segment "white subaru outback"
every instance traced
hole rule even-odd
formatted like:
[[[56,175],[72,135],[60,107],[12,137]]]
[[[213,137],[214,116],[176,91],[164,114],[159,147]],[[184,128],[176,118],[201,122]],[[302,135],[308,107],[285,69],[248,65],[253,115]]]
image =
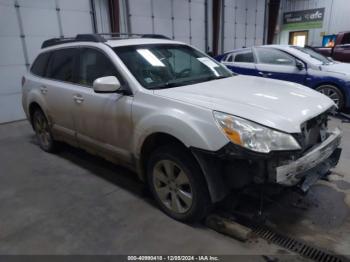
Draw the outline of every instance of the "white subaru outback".
[[[306,87],[297,84],[254,77],[234,75],[222,65],[198,50],[185,44],[155,36],[116,39],[95,35],[82,35],[69,39],[51,39],[44,42],[42,50],[23,79],[23,107],[36,133],[40,147],[52,153],[60,140],[117,163],[124,165],[137,172],[140,178],[146,182],[162,210],[170,216],[181,221],[192,221],[201,219],[208,213],[212,205],[224,199],[229,192],[253,184],[278,184],[284,186],[298,186],[305,191],[320,178],[328,174],[330,169],[337,165],[341,152],[340,148],[341,134],[339,130],[327,130],[328,113],[336,107],[331,99]]]

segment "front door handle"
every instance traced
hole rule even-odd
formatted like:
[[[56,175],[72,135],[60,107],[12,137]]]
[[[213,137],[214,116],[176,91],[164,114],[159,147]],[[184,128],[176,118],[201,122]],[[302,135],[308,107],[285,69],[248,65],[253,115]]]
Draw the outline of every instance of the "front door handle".
[[[42,94],[46,94],[48,91],[48,90],[46,86],[42,86],[40,89],[40,91]]]
[[[81,104],[84,100],[84,98],[82,96],[76,95],[74,96],[73,97],[74,101],[79,104]]]
[[[272,75],[272,73],[269,73],[259,72],[259,75],[263,77],[271,77]]]

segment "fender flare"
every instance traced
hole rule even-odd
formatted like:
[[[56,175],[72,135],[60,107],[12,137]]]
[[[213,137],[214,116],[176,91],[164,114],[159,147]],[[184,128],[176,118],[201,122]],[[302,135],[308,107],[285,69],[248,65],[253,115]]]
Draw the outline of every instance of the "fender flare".
[[[222,144],[217,148],[213,149],[213,145],[210,145],[211,139],[205,136],[205,134],[200,132],[195,126],[189,124],[183,119],[166,114],[161,116],[157,114],[152,121],[153,116],[149,116],[136,127],[135,132],[133,151],[136,158],[137,169],[140,177],[142,180],[143,175],[141,155],[142,148],[147,138],[155,133],[162,133],[170,136],[181,142],[185,147],[189,149],[194,158],[197,162],[202,171],[207,184],[212,203],[220,201],[227,195],[228,189],[224,182],[223,177],[217,173],[217,160],[210,158],[208,159],[205,155],[196,150],[192,150],[195,148],[202,148],[199,146],[192,146],[196,144],[200,145],[204,148],[214,152],[218,150],[228,143],[226,139],[222,139]],[[170,127],[172,126],[176,126],[176,130]],[[141,133],[143,135],[136,136]],[[166,124],[171,122],[173,124]]]

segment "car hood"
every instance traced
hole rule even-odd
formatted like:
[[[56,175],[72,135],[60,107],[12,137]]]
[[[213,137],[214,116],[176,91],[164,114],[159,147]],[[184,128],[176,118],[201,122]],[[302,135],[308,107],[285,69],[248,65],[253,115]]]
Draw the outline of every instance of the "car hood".
[[[333,73],[337,73],[345,75],[350,76],[350,64],[342,63],[338,62],[333,64],[321,66],[323,72],[324,71]]]
[[[227,78],[216,80],[185,86],[167,89],[155,90],[154,94],[160,96],[181,101],[198,106],[234,115],[259,123],[266,126],[290,133],[297,133],[301,132],[300,126],[304,122],[326,111],[334,105],[333,101],[327,97],[315,91],[303,86],[294,83],[248,76],[235,76]]]

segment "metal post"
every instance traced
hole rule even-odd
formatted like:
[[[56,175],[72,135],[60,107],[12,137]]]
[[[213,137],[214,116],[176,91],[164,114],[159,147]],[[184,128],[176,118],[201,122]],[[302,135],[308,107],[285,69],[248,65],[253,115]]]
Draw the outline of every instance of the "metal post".
[[[131,15],[130,11],[129,0],[125,0],[125,6],[127,17],[127,32],[132,33],[131,22]]]
[[[92,22],[93,29],[93,33],[97,33],[96,15],[95,5],[94,0],[90,0],[90,11]]]
[[[238,7],[236,4],[234,8],[235,9],[234,14],[235,18],[234,29],[234,47],[236,50],[237,46],[237,11]]]
[[[248,8],[246,5],[245,12],[245,34],[244,47],[248,46],[247,45],[247,37],[248,21]]]
[[[20,6],[17,0],[15,0],[15,4],[14,5],[16,10],[16,14],[18,22],[19,25],[21,42],[24,56],[25,65],[27,68],[28,69],[30,64],[29,61],[28,52],[26,43],[25,36],[22,19],[21,16],[20,10]]]
[[[269,4],[269,0],[265,0],[264,13],[264,21],[263,38],[263,44],[266,45],[267,43],[267,31],[268,21],[267,23],[269,8],[268,9]]]
[[[63,29],[61,17],[61,11],[60,7],[58,3],[58,0],[55,0],[55,4],[58,24],[60,37],[64,38]]]
[[[171,16],[172,32],[172,36],[171,36],[174,41],[175,38],[175,24],[174,9],[174,0],[171,0]]]
[[[220,14],[221,0],[213,0],[213,9],[212,7],[213,15],[212,13],[213,19],[213,26],[212,31],[213,29],[212,35],[213,33],[213,40],[212,38],[213,44],[212,42],[213,50],[213,55],[217,55],[218,54],[219,44],[220,25]]]
[[[155,23],[154,18],[155,20],[154,9],[154,2],[155,1],[151,0],[151,13],[152,29],[152,34],[156,33],[155,32]]]
[[[328,30],[327,33],[329,34],[331,31],[332,14],[333,12],[334,0],[332,0],[331,5],[329,16],[328,26]]]
[[[190,44],[192,44],[192,25],[191,10],[191,0],[188,0],[189,8],[189,36]]]
[[[256,4],[255,8],[256,6],[255,12],[255,16],[254,31],[254,42],[253,46],[256,45],[257,33],[257,22],[258,6],[258,0],[256,0]]]
[[[120,11],[119,0],[109,0],[110,15],[111,27],[111,31],[114,32],[120,32]]]
[[[129,12],[127,10],[126,4],[126,0],[117,0],[118,2],[120,11],[119,12],[120,22],[119,26],[120,32],[127,33],[128,31],[128,22]]]
[[[205,52],[208,52],[209,51],[208,38],[208,0],[205,0],[205,9],[204,7],[205,11],[204,11],[205,13]]]
[[[225,0],[222,0],[221,3],[221,29],[222,27],[221,34],[221,53],[224,53],[224,48],[225,32]]]

